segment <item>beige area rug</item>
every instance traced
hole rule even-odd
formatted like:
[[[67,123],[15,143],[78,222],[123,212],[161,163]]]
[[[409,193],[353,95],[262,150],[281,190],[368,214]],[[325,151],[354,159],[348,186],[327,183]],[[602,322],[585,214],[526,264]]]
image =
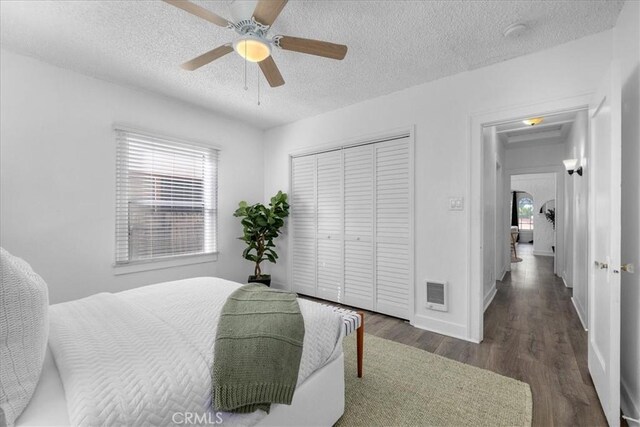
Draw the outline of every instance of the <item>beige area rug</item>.
[[[336,425],[341,427],[354,426],[530,426],[532,419],[532,400],[530,386],[525,383],[482,369],[448,359],[419,349],[365,334],[364,377],[358,379],[356,375],[356,361],[355,334],[345,338],[346,402],[345,412]]]

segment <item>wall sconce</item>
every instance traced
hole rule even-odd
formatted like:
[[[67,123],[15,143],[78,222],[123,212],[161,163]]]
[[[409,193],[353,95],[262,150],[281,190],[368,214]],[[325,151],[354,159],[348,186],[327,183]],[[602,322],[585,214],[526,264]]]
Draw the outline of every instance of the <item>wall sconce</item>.
[[[580,176],[584,175],[583,174],[583,170],[582,166],[581,166],[576,169],[576,167],[578,163],[578,159],[566,159],[568,160],[563,160],[564,165],[569,175],[573,175],[574,171],[575,172]]]

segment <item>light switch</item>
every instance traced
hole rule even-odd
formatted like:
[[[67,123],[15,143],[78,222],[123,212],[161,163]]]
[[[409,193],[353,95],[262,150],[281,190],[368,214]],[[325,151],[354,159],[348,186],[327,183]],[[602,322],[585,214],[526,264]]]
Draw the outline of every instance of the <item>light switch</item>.
[[[463,211],[464,209],[464,198],[460,197],[456,197],[458,198],[450,198],[449,201],[449,210],[452,211]]]

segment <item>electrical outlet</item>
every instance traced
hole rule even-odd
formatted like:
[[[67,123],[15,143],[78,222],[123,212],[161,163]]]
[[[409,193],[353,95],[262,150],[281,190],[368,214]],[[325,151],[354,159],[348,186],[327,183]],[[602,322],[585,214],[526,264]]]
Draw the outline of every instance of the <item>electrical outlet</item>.
[[[458,198],[450,198],[449,201],[449,210],[452,211],[463,211],[464,209],[464,198],[460,197],[456,197]]]

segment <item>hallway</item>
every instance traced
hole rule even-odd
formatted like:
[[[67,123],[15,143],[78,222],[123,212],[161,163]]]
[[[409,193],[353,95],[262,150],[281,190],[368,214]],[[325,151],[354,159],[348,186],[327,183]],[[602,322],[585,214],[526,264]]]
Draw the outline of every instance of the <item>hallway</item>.
[[[512,271],[506,275],[503,282],[497,282],[497,295],[485,314],[485,339],[482,345],[487,344],[493,347],[486,368],[528,382],[532,388],[534,403],[534,425],[607,425],[588,371],[587,360],[587,335],[582,326],[571,301],[572,290],[565,287],[563,280],[553,274],[553,257],[533,256],[533,244],[518,244],[518,255],[524,261],[511,264]]]
[[[439,355],[483,368],[529,383],[533,391],[533,426],[606,426],[606,421],[588,372],[587,361],[587,334],[582,327],[571,302],[571,289],[566,288],[561,279],[553,274],[553,257],[533,256],[532,245],[520,244],[518,248],[518,256],[524,258],[522,262],[512,264],[512,272],[507,274],[502,282],[497,282],[497,293],[494,300],[485,313],[485,330],[484,341],[479,345],[412,327],[406,321],[374,313],[366,313],[366,332],[381,337],[423,349]]]

